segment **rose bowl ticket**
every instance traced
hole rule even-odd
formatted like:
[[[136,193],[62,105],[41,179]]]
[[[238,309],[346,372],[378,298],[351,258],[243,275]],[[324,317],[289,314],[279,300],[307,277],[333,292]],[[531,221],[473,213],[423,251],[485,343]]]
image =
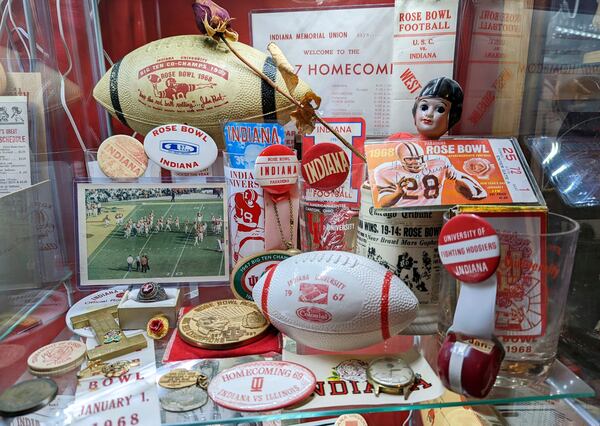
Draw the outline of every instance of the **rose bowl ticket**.
[[[451,138],[436,140],[422,140],[415,137],[383,141],[374,141],[365,145],[365,153],[367,158],[369,179],[375,208],[401,209],[425,207],[429,209],[460,204],[465,205],[511,205],[515,204],[536,205],[544,205],[544,201],[516,140],[512,139],[485,139]]]

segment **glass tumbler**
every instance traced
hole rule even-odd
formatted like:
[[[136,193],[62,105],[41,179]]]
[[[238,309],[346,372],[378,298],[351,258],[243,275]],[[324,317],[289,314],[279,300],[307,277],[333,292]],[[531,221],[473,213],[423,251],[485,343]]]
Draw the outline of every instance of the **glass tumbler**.
[[[521,386],[544,380],[555,359],[564,316],[580,224],[570,218],[548,212],[546,223],[546,232],[535,232],[526,217],[521,223],[513,223],[514,227],[498,226],[491,220],[499,236],[501,248],[500,265],[496,273],[497,289],[494,333],[502,343],[506,352],[496,384],[505,387]],[[440,290],[440,312],[438,328],[442,339],[452,323],[461,284],[443,269]]]

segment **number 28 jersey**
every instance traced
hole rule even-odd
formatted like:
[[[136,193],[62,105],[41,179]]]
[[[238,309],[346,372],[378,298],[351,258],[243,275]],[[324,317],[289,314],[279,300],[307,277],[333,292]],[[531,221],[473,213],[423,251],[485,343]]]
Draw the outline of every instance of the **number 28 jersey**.
[[[452,165],[446,156],[435,155],[427,155],[423,157],[425,165],[421,171],[416,173],[409,172],[403,168],[401,161],[385,162],[374,169],[374,180],[379,192],[378,199],[380,200],[384,196],[394,193],[396,188],[396,184],[406,178],[404,186],[404,194],[393,207],[417,206],[440,205],[440,199],[443,186],[445,179],[455,180],[459,173]]]

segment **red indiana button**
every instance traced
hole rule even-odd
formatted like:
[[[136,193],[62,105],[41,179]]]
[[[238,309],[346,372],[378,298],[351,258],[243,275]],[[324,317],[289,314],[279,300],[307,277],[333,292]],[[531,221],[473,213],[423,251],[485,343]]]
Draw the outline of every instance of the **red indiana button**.
[[[350,168],[348,157],[341,147],[333,143],[319,143],[310,148],[303,156],[302,160],[301,171],[303,178],[307,185],[318,190],[327,191],[334,190],[343,184],[349,174]]]
[[[445,223],[441,230],[438,241],[438,249],[441,261],[450,274],[461,281],[467,283],[478,283],[492,277],[498,267],[500,259],[500,245],[498,235],[490,223],[480,217],[473,214],[461,214],[454,217]]]

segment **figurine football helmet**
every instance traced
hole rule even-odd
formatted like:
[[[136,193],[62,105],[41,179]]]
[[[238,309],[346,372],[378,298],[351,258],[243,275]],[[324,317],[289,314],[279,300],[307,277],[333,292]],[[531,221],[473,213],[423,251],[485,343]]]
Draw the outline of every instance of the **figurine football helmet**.
[[[463,105],[464,96],[461,86],[455,81],[446,77],[439,77],[428,82],[422,89],[413,106],[412,110],[413,118],[415,115],[419,99],[427,97],[436,97],[444,99],[450,102],[451,105],[449,115],[448,129],[452,128],[461,118]]]
[[[416,143],[406,141],[408,142],[400,142],[396,149],[396,153],[403,167],[408,171],[412,173],[417,173],[423,170],[425,166],[424,151],[422,147]]]

